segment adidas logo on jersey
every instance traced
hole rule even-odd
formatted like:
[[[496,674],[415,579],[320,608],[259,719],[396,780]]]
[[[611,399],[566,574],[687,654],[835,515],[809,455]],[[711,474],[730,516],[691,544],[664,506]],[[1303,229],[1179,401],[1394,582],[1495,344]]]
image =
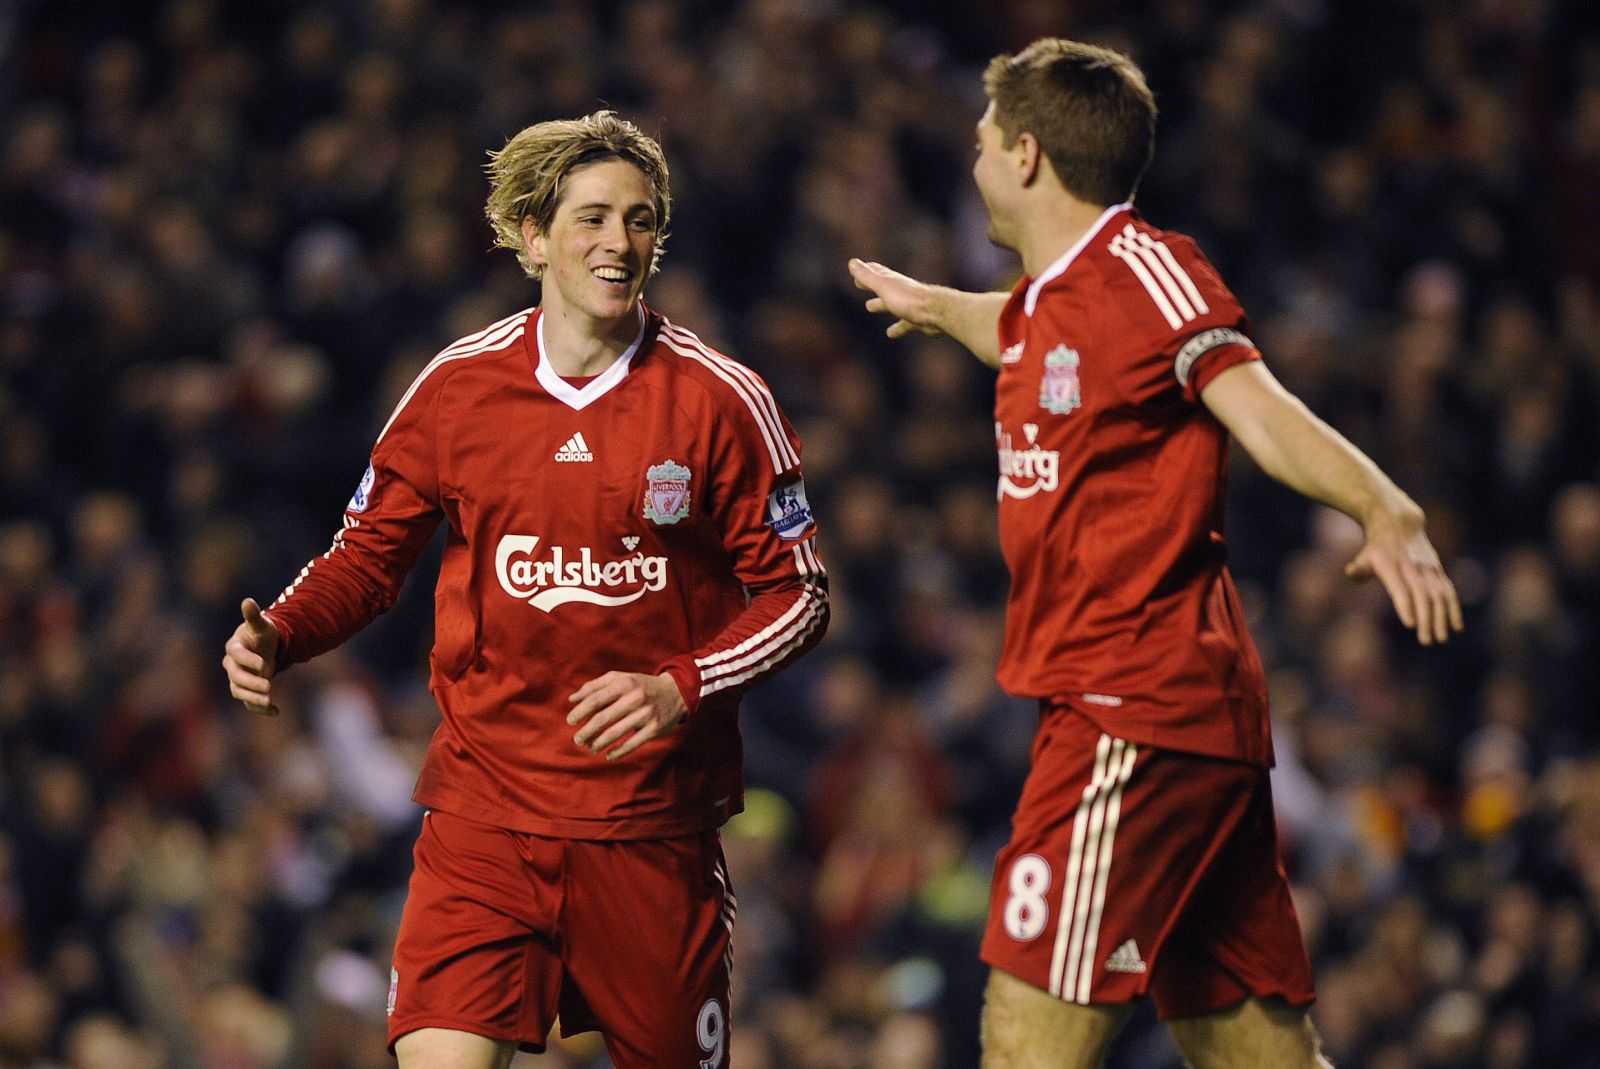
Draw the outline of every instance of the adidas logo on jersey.
[[[572,436],[556,451],[553,459],[557,462],[590,462],[594,461],[594,455],[580,431]]]
[[[1147,966],[1140,956],[1136,942],[1132,939],[1128,939],[1114,950],[1105,963],[1105,971],[1112,972],[1142,974],[1147,971]]]

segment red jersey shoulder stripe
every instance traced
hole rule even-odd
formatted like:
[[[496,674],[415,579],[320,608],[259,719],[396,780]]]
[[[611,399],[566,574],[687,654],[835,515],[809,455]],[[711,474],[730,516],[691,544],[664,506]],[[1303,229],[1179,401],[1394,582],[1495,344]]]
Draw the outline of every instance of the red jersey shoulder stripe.
[[[1129,223],[1113,237],[1108,246],[1110,252],[1128,266],[1143,286],[1172,329],[1176,330],[1211,310],[1188,273],[1172,254],[1167,245]]]
[[[525,309],[482,330],[457,341],[440,352],[419,374],[397,404],[377,437],[380,443],[390,427],[421,386],[437,369],[450,362],[489,352],[502,350],[521,337],[525,329],[527,320],[534,309]]]
[[[441,351],[440,356],[460,349],[468,348],[487,340],[489,336],[519,321],[525,320],[535,309],[528,308],[519,311],[478,331],[457,340]]]
[[[704,345],[696,335],[663,319],[659,336],[664,344],[680,355],[699,362],[732,388],[748,407],[763,435],[776,472],[780,474],[799,465],[799,457],[784,431],[776,402],[763,380],[751,369]]]

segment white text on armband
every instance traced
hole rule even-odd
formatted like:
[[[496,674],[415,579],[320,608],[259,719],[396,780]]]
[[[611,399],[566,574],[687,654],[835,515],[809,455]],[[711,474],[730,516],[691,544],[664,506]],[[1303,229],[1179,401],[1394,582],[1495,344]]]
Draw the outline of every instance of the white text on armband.
[[[1214,328],[1202,332],[1189,339],[1180,349],[1175,359],[1175,374],[1180,385],[1187,389],[1190,372],[1195,363],[1205,354],[1218,347],[1235,344],[1253,347],[1251,340],[1241,332],[1232,328]]]

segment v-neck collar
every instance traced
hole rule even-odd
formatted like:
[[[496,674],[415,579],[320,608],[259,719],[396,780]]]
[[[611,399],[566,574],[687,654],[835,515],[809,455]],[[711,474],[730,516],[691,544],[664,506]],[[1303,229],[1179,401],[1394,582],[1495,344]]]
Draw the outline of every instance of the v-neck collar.
[[[536,379],[547,392],[574,410],[582,410],[617,386],[627,376],[631,362],[643,341],[648,321],[643,304],[639,302],[637,308],[639,319],[639,329],[632,343],[604,370],[582,386],[576,386],[562,378],[554,369],[547,354],[543,328],[545,319],[543,310],[539,310],[535,333],[538,360],[535,369]]]
[[[1040,291],[1047,284],[1064,273],[1087,245],[1105,226],[1114,215],[1132,208],[1132,202],[1123,202],[1106,209],[1071,248],[1039,274],[1027,288],[1023,311],[1030,317],[1034,312]]]

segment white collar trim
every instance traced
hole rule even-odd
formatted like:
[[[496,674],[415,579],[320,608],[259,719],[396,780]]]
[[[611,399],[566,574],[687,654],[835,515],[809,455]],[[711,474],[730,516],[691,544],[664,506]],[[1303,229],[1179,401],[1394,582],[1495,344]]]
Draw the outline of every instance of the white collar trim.
[[[1034,313],[1039,293],[1046,284],[1063,274],[1087,245],[1105,226],[1114,215],[1132,208],[1132,202],[1124,202],[1107,208],[1076,243],[1035,278],[1026,291],[1024,310],[1029,317]]]
[[[630,365],[644,338],[647,320],[642,303],[636,305],[640,328],[631,344],[610,366],[581,387],[572,384],[558,374],[548,358],[544,333],[544,312],[540,311],[535,333],[539,359],[535,371],[537,381],[547,392],[574,410],[582,410],[617,386],[627,376]]]

